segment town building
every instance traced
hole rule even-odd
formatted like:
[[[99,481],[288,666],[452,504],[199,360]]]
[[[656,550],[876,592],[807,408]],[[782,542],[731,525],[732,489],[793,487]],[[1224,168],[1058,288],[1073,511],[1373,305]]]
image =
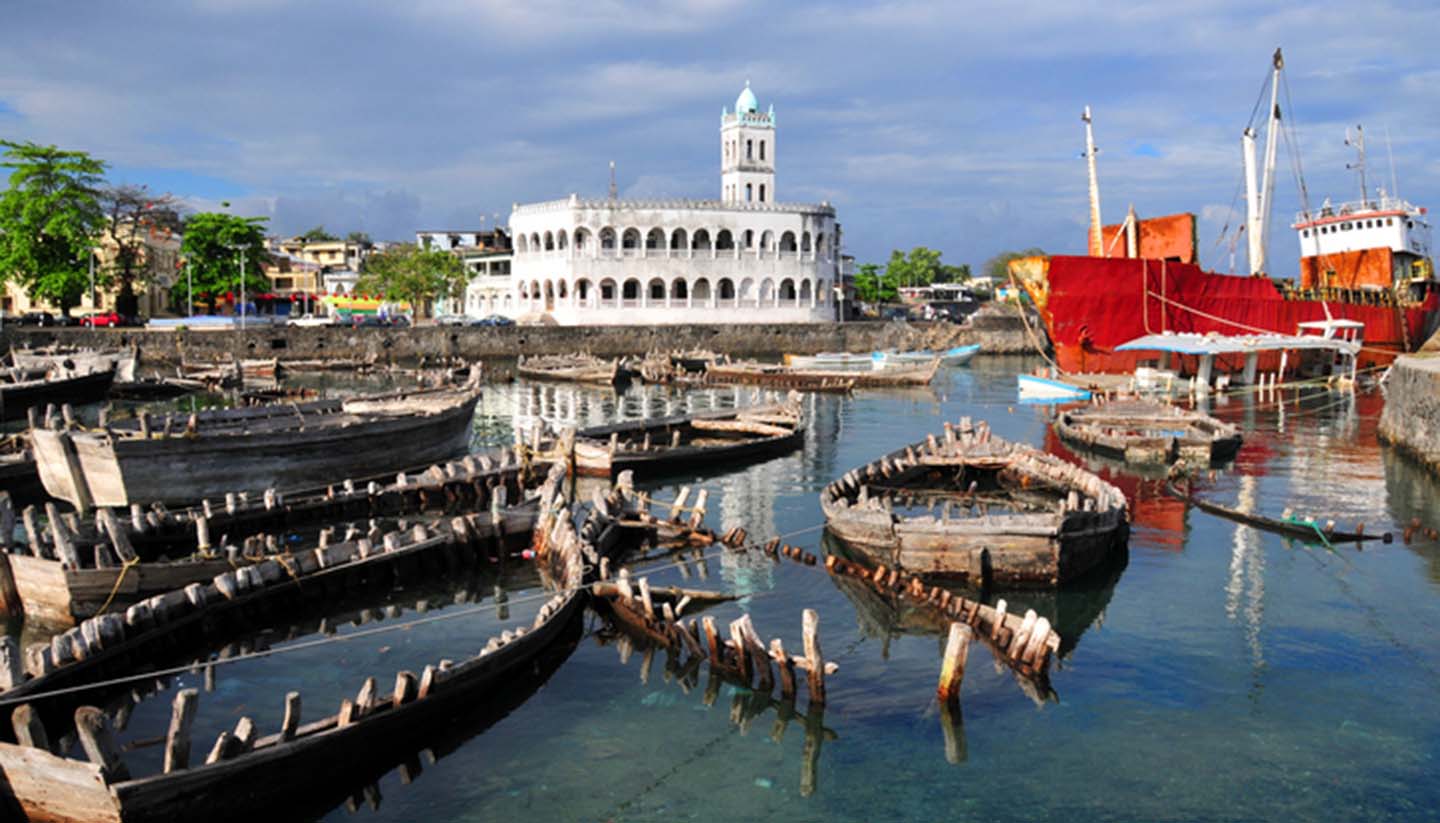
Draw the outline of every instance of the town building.
[[[614,324],[819,322],[837,320],[837,283],[841,282],[841,230],[832,205],[781,203],[776,189],[776,118],[773,106],[763,112],[747,82],[732,112],[723,108],[720,125],[721,198],[713,200],[631,200],[615,198],[586,199],[574,194],[565,199],[514,206],[509,221],[515,247],[510,288],[485,290],[478,312],[570,325]]]
[[[133,287],[137,300],[137,310],[140,317],[154,317],[170,314],[171,289],[178,283],[183,287],[183,272],[180,268],[181,234],[162,227],[143,224],[131,231],[123,226],[118,233],[125,246],[133,244],[138,251]],[[96,238],[94,261],[97,283],[92,301],[90,288],[85,289],[78,304],[71,311],[72,316],[78,317],[115,309],[119,286],[102,284],[110,279],[117,264],[121,244],[108,230]],[[60,315],[59,308],[44,301],[32,300],[21,284],[12,279],[7,281],[0,297],[0,308],[6,318],[34,311]]]

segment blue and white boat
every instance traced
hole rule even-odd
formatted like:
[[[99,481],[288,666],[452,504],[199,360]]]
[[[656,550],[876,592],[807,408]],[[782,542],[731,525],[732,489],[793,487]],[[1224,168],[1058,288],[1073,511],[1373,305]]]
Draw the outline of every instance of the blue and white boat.
[[[1081,387],[1050,378],[1022,374],[1017,376],[1019,399],[1023,403],[1049,403],[1087,401],[1091,398],[1091,392]]]
[[[971,344],[951,348],[939,353],[927,350],[904,352],[893,352],[887,351],[875,352],[873,356],[877,359],[888,363],[901,364],[908,364],[927,363],[939,357],[944,365],[961,365],[969,361],[980,349],[980,344]]]

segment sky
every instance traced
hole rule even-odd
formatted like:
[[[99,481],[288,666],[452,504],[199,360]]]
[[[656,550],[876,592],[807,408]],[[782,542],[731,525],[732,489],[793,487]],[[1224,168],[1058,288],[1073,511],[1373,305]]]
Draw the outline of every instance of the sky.
[[[946,262],[977,265],[1001,251],[1038,246],[1053,253],[1084,252],[1087,216],[1082,109],[1093,107],[1104,219],[1117,223],[1132,204],[1141,217],[1188,211],[1199,215],[1201,262],[1220,271],[1246,270],[1243,239],[1233,251],[1241,185],[1240,142],[1278,46],[1284,47],[1289,103],[1281,96],[1311,205],[1360,197],[1345,129],[1365,125],[1371,189],[1398,179],[1399,194],[1419,205],[1440,205],[1440,59],[1440,5],[1314,1],[1300,4],[1181,0],[1158,3],[907,0],[879,3],[751,2],[747,0],[411,0],[405,3],[323,0],[193,0],[187,3],[0,0],[0,137],[87,151],[110,164],[109,178],[172,192],[196,210],[219,208],[270,218],[271,232],[288,236],[320,224],[337,234],[363,230],[376,239],[411,240],[418,229],[483,229],[506,221],[513,203],[606,194],[613,159],[622,197],[719,197],[719,117],[748,81],[777,118],[777,200],[833,203],[845,233],[845,251],[865,263],[919,245],[940,249]],[[1291,156],[1281,146],[1270,247],[1273,274],[1294,275],[1297,243],[1287,226],[1302,203]]]

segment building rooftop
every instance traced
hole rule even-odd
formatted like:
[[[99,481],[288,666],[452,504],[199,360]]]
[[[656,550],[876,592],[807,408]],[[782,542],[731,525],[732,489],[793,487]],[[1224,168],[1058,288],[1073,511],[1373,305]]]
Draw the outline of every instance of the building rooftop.
[[[585,199],[573,194],[568,198],[524,204],[514,203],[512,216],[578,209],[626,211],[675,209],[717,211],[799,213],[835,216],[835,209],[827,201],[817,204],[754,202],[732,202],[704,199],[677,199],[655,200],[593,198]]]

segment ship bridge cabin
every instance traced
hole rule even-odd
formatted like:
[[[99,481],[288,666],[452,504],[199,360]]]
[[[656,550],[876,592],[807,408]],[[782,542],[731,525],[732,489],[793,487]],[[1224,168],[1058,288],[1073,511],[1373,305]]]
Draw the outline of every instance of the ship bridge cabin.
[[[1318,211],[1301,212],[1292,227],[1297,233],[1301,249],[1300,272],[1302,289],[1338,289],[1393,290],[1402,298],[1422,300],[1435,283],[1431,255],[1431,228],[1424,209],[1383,194],[1378,198],[1332,205],[1327,200]]]

